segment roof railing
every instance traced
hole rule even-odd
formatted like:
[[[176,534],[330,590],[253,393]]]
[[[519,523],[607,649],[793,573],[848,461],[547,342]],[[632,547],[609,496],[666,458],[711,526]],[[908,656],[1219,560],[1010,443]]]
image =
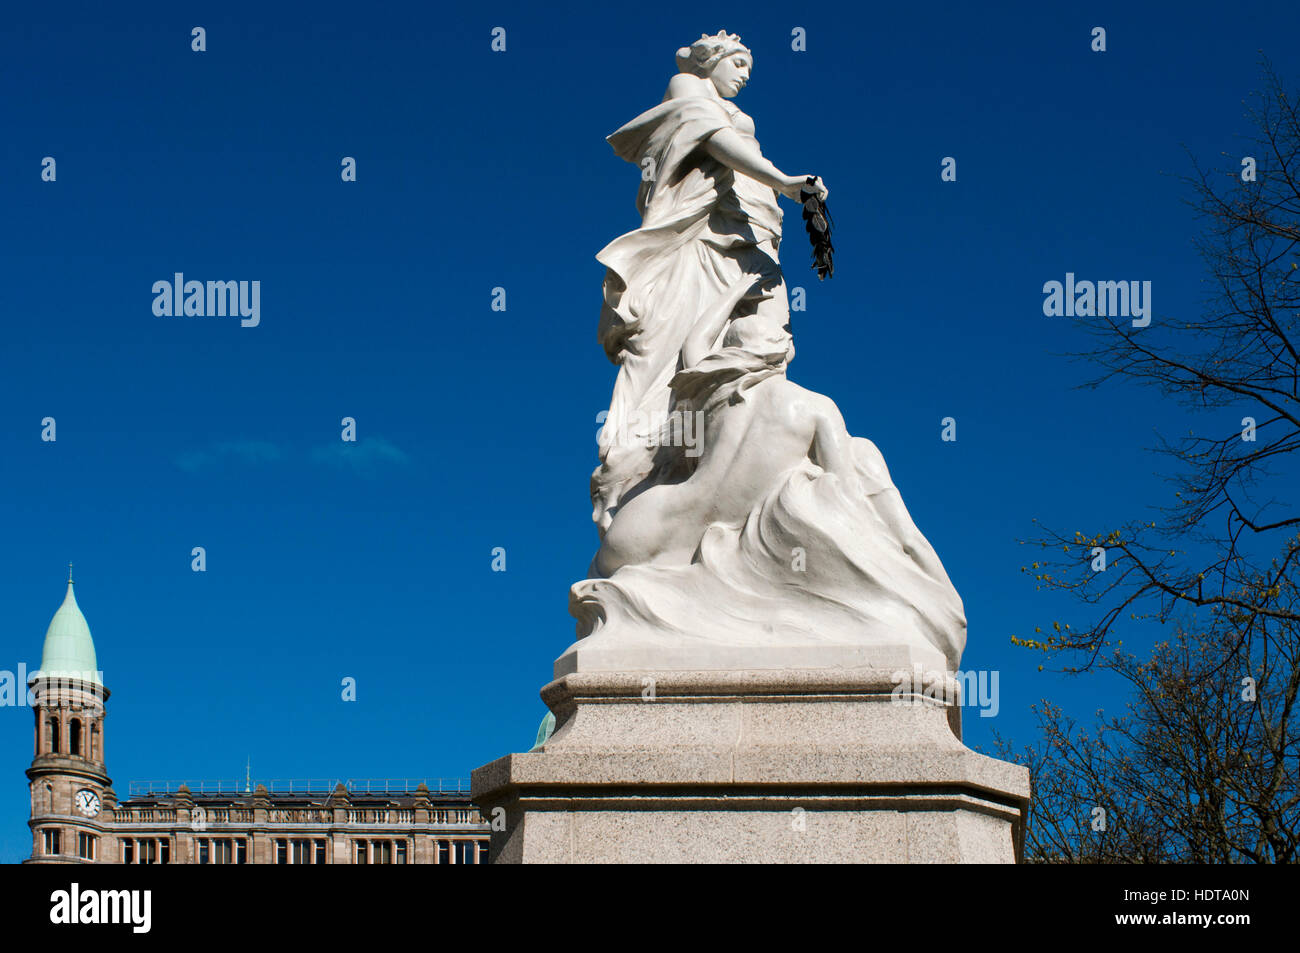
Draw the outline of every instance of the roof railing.
[[[469,778],[452,778],[417,778],[343,779],[331,778],[303,779],[209,780],[188,781],[184,780],[145,780],[129,782],[128,790],[130,798],[175,794],[183,784],[194,794],[211,795],[250,795],[262,784],[270,794],[330,794],[340,782],[350,793],[365,794],[413,794],[421,783],[425,784],[431,794],[468,794],[470,790]]]

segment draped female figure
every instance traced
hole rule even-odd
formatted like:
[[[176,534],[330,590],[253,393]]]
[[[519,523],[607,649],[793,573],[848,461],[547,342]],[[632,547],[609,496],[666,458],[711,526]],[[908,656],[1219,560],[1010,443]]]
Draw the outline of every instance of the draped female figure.
[[[963,605],[934,550],[914,525],[875,443],[850,435],[833,400],[792,383],[785,374],[794,353],[785,285],[778,257],[781,235],[780,195],[796,200],[809,183],[824,199],[828,190],[814,176],[787,176],[761,155],[750,119],[729,102],[748,80],[753,57],[733,35],[718,33],[681,50],[665,100],[608,137],[617,154],[643,170],[637,201],[643,225],[608,244],[597,257],[607,268],[599,335],[607,355],[620,366],[601,437],[601,463],[591,478],[594,515],[602,541],[588,574],[569,594],[580,640],[556,662],[556,675],[585,670],[714,669],[842,667],[956,669],[967,637]],[[701,422],[697,453],[680,438],[685,418]]]

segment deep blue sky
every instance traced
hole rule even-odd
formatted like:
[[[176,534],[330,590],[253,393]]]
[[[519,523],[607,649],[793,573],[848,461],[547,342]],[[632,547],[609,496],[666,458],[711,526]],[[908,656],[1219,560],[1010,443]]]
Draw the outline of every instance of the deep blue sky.
[[[833,190],[837,277],[816,283],[795,209],[787,204],[786,281],[808,288],[809,311],[795,316],[794,380],[836,399],[852,431],[879,444],[914,519],[939,552],[966,604],[971,633],[963,667],[1001,672],[1001,714],[966,718],[968,742],[987,745],[991,723],[1018,740],[1032,740],[1029,704],[1048,695],[1083,717],[1118,700],[1106,685],[1037,672],[1038,659],[1008,640],[1078,610],[1038,592],[1021,572],[1033,518],[1067,529],[1118,525],[1168,489],[1153,475],[1152,432],[1186,429],[1182,412],[1137,389],[1073,390],[1087,370],[1057,355],[1087,343],[1065,320],[1043,317],[1041,285],[1072,270],[1082,278],[1153,280],[1157,322],[1197,311],[1205,290],[1179,174],[1189,169],[1183,143],[1202,159],[1238,154],[1261,47],[1294,84],[1300,11],[1293,3],[901,5],[686,4],[680,14],[635,5],[315,6],[289,12],[228,3],[9,7],[0,37],[0,254],[4,346],[0,351],[0,669],[34,668],[71,559],[110,690],[105,750],[120,795],[130,779],[242,777],[246,756],[259,777],[450,777],[530,743],[544,709],[536,694],[574,633],[566,596],[595,551],[587,484],[614,373],[595,341],[602,273],[593,253],[636,223],[637,170],[615,157],[602,138],[662,97],[677,47],[725,26],[755,51],[754,78],[737,102],[754,117],[765,153],[787,173],[821,173]],[[261,280],[261,326],[245,330],[232,318],[155,318],[151,285],[179,270],[191,278]],[[2,708],[0,724],[0,861],[28,856],[29,709]],[[358,420],[357,453],[339,454],[341,417]],[[340,157],[356,156],[359,182],[340,182]],[[940,182],[940,159],[957,157],[958,182]],[[1108,52],[1090,52],[1090,29],[1107,28]],[[191,547],[207,548],[208,572],[190,571]],[[189,50],[193,25],[207,28],[207,53]],[[958,418],[958,442],[939,441],[945,415]],[[507,52],[489,51],[492,27],[507,28]],[[792,27],[807,28],[808,52],[790,51]],[[339,700],[344,676],[358,679],[358,702]],[[57,418],[57,443],[40,442],[44,416]],[[39,180],[45,155],[57,158],[57,183]],[[507,572],[490,571],[494,546],[507,548]],[[508,311],[489,309],[494,286],[507,289]]]

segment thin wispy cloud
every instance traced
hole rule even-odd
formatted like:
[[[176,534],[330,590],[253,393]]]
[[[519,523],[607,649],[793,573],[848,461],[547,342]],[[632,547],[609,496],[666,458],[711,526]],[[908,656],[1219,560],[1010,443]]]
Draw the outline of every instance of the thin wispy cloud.
[[[251,468],[294,463],[324,466],[360,473],[370,473],[387,466],[401,466],[410,462],[409,454],[385,438],[376,436],[353,442],[339,441],[300,451],[284,448],[268,441],[252,440],[218,441],[205,448],[180,453],[173,460],[180,469],[195,473],[219,467]]]
[[[249,440],[219,441],[204,449],[184,452],[177,456],[175,462],[180,468],[189,472],[195,472],[209,468],[220,463],[232,462],[243,466],[257,466],[277,463],[286,456],[279,447],[268,441]]]
[[[350,469],[361,472],[369,471],[383,465],[403,465],[409,462],[409,457],[404,451],[383,437],[373,437],[355,442],[339,441],[312,449],[311,460],[316,463]]]

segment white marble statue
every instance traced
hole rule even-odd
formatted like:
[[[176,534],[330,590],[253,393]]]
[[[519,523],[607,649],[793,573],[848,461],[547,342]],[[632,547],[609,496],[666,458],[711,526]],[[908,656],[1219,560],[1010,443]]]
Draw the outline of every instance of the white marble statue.
[[[796,201],[809,176],[784,174],[761,154],[752,119],[730,102],[748,81],[754,58],[738,37],[720,31],[678,51],[678,67],[662,102],[617,130],[608,140],[618,155],[643,171],[637,203],[643,224],[604,247],[596,257],[607,268],[598,338],[619,370],[590,487],[601,544],[587,578],[572,587],[570,602],[580,640],[556,663],[556,671],[890,667],[958,668],[967,633],[962,603],[933,549],[912,522],[875,444],[850,435],[833,400],[792,383],[785,372],[794,355],[785,283],[778,258],[782,225],[781,195]]]

